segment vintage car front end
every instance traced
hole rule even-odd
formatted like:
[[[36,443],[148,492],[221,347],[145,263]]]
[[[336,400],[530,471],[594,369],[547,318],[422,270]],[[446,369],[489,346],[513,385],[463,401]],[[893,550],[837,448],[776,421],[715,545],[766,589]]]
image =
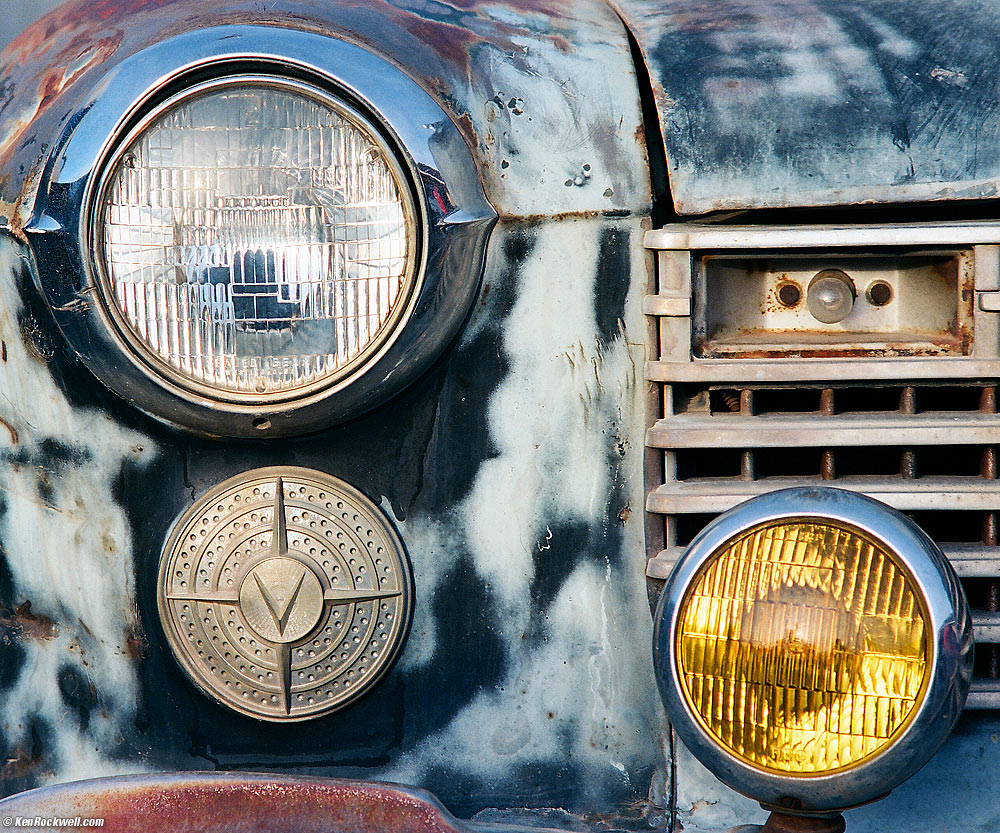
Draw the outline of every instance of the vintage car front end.
[[[995,104],[981,101],[987,34],[1000,28],[995,11],[964,22],[967,37],[934,40],[957,12],[933,1],[903,19],[889,4],[621,2],[351,3],[83,0],[62,6],[21,34],[0,56],[0,477],[2,819],[104,819],[105,829],[238,830],[722,830],[773,816],[770,829],[836,830],[846,808],[851,831],[995,830],[996,807],[975,797],[995,788],[1000,626],[999,532],[1000,226],[989,219],[1000,168]]]

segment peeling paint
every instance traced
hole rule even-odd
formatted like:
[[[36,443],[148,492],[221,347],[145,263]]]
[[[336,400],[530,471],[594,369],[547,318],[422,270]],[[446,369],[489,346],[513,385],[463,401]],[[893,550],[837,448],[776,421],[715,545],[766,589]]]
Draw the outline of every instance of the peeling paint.
[[[44,781],[54,777],[60,780],[143,769],[140,761],[120,762],[122,727],[133,721],[138,703],[136,671],[127,648],[123,626],[137,627],[129,529],[114,497],[114,482],[125,460],[141,464],[157,454],[147,439],[98,412],[74,407],[53,380],[47,365],[22,342],[17,317],[23,306],[18,287],[24,264],[16,243],[0,237],[0,337],[7,346],[7,361],[1,367],[0,417],[20,438],[16,449],[0,450],[1,501],[0,538],[15,609],[3,618],[22,649],[20,672],[8,682],[0,708],[0,734],[6,748],[30,747],[29,728],[42,722],[52,735],[44,751]],[[100,695],[86,725],[67,719],[68,705],[58,682],[68,672],[99,685]]]
[[[486,612],[505,652],[507,672],[491,691],[482,691],[442,730],[405,753],[384,775],[408,783],[423,783],[429,771],[442,767],[480,781],[496,780],[514,768],[539,761],[568,762],[586,772],[594,785],[613,778],[629,789],[631,773],[657,757],[655,740],[660,712],[647,655],[651,624],[632,558],[644,549],[639,525],[624,526],[621,550],[608,539],[605,552],[582,553],[546,608],[531,591],[539,579],[537,557],[553,548],[569,558],[558,531],[576,523],[597,530],[618,520],[606,517],[614,472],[637,472],[627,487],[638,496],[641,449],[625,443],[622,454],[610,447],[608,439],[641,430],[634,349],[623,337],[600,347],[591,288],[580,280],[599,259],[600,221],[567,221],[536,231],[530,260],[520,269],[517,297],[502,330],[502,345],[510,370],[485,405],[495,456],[481,464],[470,491],[448,523],[411,516],[400,526],[413,554],[418,596],[414,631],[424,643],[402,661],[406,667],[430,661],[435,626],[419,596],[436,592],[435,577],[455,564],[446,539],[461,540],[497,607]],[[525,643],[525,634],[539,631],[540,644]],[[638,305],[633,297],[627,317],[634,322]],[[538,315],[545,309],[559,309],[559,315]],[[465,338],[477,338],[475,325]],[[609,469],[610,455],[620,463]]]
[[[893,0],[769,0],[749,4],[735,0],[622,0],[618,4],[640,43],[651,72],[667,154],[673,202],[679,214],[696,214],[718,210],[994,198],[1000,175],[1000,112],[995,93],[1000,77],[995,45],[1000,27],[1000,6],[986,2],[956,4],[948,0],[928,0],[903,6]]]
[[[52,619],[51,638],[17,639],[8,656],[20,663],[0,705],[3,747],[27,763],[5,785],[5,791],[103,773],[221,768],[401,779],[433,789],[454,809],[564,807],[605,830],[646,800],[650,779],[666,771],[662,712],[652,675],[643,536],[633,508],[643,505],[644,360],[642,299],[649,281],[642,236],[650,191],[634,70],[625,30],[614,12],[600,2],[387,3],[363,0],[332,5],[310,0],[206,6],[193,0],[133,0],[124,16],[110,0],[69,3],[12,45],[0,60],[12,122],[0,156],[0,196],[13,234],[31,213],[32,169],[109,69],[150,43],[214,23],[261,23],[324,32],[368,45],[422,81],[462,127],[502,220],[491,238],[482,293],[465,330],[427,376],[381,408],[314,436],[263,443],[218,442],[184,435],[146,419],[105,391],[75,363],[39,302],[19,245],[5,237],[0,249],[0,342],[7,345],[0,409],[0,476],[4,485],[0,537],[11,578],[11,599],[0,598],[10,612],[30,598],[32,614]],[[342,713],[302,726],[266,726],[235,716],[194,690],[162,644],[150,581],[169,524],[194,497],[234,473],[282,462],[314,467],[358,485],[396,523],[413,565],[417,598],[411,635],[399,664],[369,695]],[[87,46],[107,39],[111,53],[95,59]]]

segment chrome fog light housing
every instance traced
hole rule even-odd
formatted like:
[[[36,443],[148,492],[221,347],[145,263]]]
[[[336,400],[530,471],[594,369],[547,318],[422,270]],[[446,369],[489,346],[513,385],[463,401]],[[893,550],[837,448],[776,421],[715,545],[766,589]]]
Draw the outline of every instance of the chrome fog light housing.
[[[971,675],[972,635],[968,606],[954,572],[936,545],[909,519],[887,506],[856,493],[826,489],[787,489],[755,498],[718,517],[696,537],[668,580],[657,609],[654,652],[658,683],[672,723],[689,749],[724,783],[770,807],[812,813],[840,810],[882,797],[927,762],[951,730],[964,703]]]
[[[223,25],[178,34],[128,56],[66,104],[71,111],[38,174],[25,233],[37,266],[39,287],[68,346],[101,383],[141,411],[170,425],[217,437],[278,437],[306,433],[350,419],[380,404],[418,378],[454,339],[478,294],[488,236],[498,217],[487,201],[467,138],[453,116],[402,70],[366,48],[316,32],[252,25]]]

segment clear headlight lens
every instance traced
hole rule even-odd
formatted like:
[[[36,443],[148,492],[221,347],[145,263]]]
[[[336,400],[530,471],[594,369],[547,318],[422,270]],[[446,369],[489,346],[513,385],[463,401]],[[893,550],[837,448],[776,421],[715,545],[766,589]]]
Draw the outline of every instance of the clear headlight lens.
[[[357,370],[378,352],[399,326],[415,281],[415,211],[401,166],[375,128],[347,106],[297,82],[239,78],[206,85],[165,105],[119,153],[101,195],[98,251],[104,260],[104,301],[127,339],[162,373],[211,397],[279,399],[303,395]]]
[[[926,618],[913,580],[893,553],[856,531],[826,521],[779,521],[748,531],[716,552],[689,588],[681,605],[677,634],[677,652],[683,696],[702,725],[729,753],[761,769],[792,774],[825,774],[852,766],[878,753],[901,733],[921,702],[929,660]]]

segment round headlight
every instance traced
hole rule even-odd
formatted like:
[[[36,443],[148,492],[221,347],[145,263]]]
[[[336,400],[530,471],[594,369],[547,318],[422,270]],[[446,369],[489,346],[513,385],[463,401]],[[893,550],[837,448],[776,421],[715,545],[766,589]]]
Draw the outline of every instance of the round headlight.
[[[664,590],[657,616],[656,654],[658,678],[672,722],[689,747],[722,781],[770,806],[815,811],[842,809],[883,795],[923,765],[945,738],[965,701],[971,670],[971,626],[966,602],[949,563],[929,538],[904,515],[864,496],[835,489],[790,489],[756,498],[715,519],[692,543]]]
[[[456,116],[385,56],[329,34],[301,30],[290,18],[288,26],[225,24],[170,35],[100,69],[101,81],[67,88],[65,128],[41,167],[25,230],[47,306],[66,344],[94,377],[131,406],[172,426],[215,437],[286,437],[326,428],[377,407],[418,379],[454,341],[479,293],[487,242],[498,216],[486,198],[476,158]]]
[[[411,185],[396,155],[375,125],[350,106],[305,83],[263,75],[216,79],[187,90],[151,111],[120,145],[97,194],[94,250],[103,304],[132,356],[181,387],[207,397],[236,402],[278,402],[305,396],[363,370],[398,331],[414,293],[417,270],[416,210]]]

